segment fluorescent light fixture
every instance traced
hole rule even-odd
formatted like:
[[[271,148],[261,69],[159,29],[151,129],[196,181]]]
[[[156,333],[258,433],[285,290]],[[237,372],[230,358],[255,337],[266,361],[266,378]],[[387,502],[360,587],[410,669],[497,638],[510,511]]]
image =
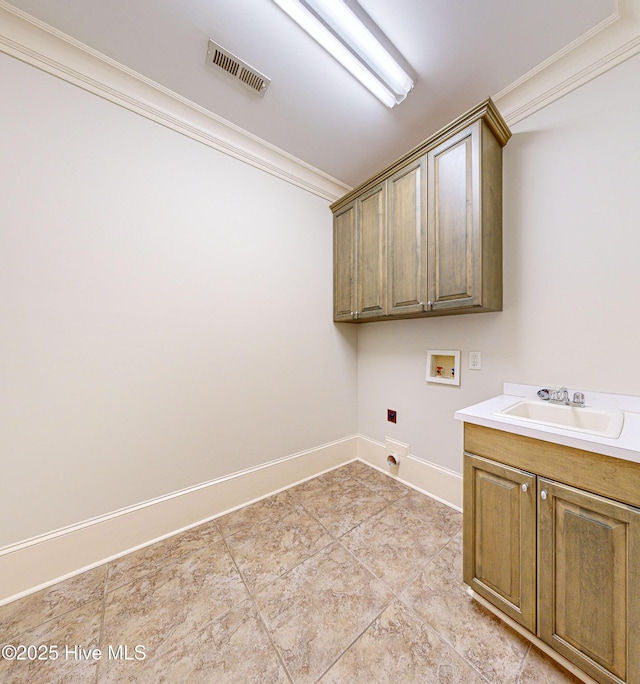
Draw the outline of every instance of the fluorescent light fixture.
[[[413,86],[413,81],[376,39],[346,4],[341,0],[306,0],[307,4],[323,18],[342,38],[383,80],[393,91],[404,99]]]
[[[318,16],[313,13],[299,0],[274,0],[275,3],[381,101],[389,108],[403,101],[413,86],[411,79],[350,9],[340,0],[306,0],[305,4],[312,8]]]

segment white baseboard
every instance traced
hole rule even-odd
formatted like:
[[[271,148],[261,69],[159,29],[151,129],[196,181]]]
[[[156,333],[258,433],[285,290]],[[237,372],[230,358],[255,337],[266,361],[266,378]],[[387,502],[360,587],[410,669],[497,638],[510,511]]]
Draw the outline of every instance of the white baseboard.
[[[399,465],[391,469],[387,464],[388,450],[385,445],[360,435],[358,442],[358,458],[399,480],[439,501],[460,511],[462,510],[462,475],[433,463],[428,462],[411,455],[401,458]]]
[[[361,435],[356,435],[183,490],[0,549],[0,605],[13,601],[190,528],[208,521],[358,458],[440,501],[460,510],[462,502],[462,476],[411,456],[403,458],[396,472],[391,472],[386,463],[387,451],[384,446]]]
[[[289,487],[356,458],[358,437],[353,436],[205,483],[10,546],[0,550],[0,605],[7,603],[182,531],[211,520],[235,509]]]

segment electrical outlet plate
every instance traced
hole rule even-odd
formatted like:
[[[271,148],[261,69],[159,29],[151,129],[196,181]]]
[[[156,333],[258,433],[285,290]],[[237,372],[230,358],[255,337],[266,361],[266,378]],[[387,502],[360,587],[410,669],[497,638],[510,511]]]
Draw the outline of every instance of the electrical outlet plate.
[[[477,351],[469,351],[469,362],[468,366],[470,370],[480,370],[482,366],[481,356],[481,352]]]

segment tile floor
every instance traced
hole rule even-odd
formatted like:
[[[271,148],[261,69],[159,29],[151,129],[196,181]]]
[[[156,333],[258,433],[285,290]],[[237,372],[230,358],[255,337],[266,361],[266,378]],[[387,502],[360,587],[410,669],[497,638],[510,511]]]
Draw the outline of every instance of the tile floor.
[[[0,682],[79,683],[141,682],[224,683],[316,682],[339,683],[377,682],[544,683],[579,682],[466,596],[461,580],[461,514],[356,461],[254,504],[0,608],[0,643],[40,646],[43,660],[11,661],[0,659]],[[41,647],[57,646],[58,659],[52,659],[55,648],[45,654]],[[95,660],[91,650],[100,648],[103,658]]]

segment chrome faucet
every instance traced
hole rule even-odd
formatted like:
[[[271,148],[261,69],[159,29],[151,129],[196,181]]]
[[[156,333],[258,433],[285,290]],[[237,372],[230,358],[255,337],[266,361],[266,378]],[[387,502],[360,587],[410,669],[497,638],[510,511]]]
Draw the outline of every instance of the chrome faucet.
[[[584,394],[581,392],[574,392],[572,400],[569,399],[569,393],[566,387],[562,387],[556,390],[541,389],[537,393],[538,397],[551,403],[561,404],[574,407],[584,407],[585,403]]]

